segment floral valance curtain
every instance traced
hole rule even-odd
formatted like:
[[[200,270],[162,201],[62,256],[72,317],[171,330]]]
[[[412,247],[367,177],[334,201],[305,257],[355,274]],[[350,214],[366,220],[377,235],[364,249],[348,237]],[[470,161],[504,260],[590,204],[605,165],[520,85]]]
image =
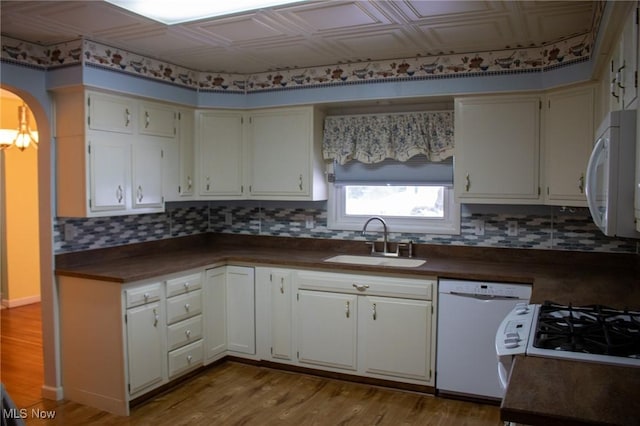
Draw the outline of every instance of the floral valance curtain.
[[[323,153],[324,158],[343,164],[353,160],[368,164],[380,162],[388,158],[403,162],[416,155],[423,154],[431,161],[440,161],[453,156],[454,140],[453,133],[454,115],[452,110],[442,112],[418,112],[394,114],[380,114],[349,116],[330,116],[325,118],[324,126]]]

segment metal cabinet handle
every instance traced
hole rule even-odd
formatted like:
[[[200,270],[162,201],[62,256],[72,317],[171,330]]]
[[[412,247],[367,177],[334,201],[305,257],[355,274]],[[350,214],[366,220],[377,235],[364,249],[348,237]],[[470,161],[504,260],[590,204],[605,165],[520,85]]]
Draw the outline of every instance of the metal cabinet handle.
[[[131,116],[130,112],[128,108],[126,108],[125,111],[125,127],[128,127],[130,123],[130,120]]]
[[[190,338],[191,334],[191,330],[187,329],[185,332],[185,334],[188,340]]]
[[[470,176],[467,172],[466,178],[466,182],[465,187],[466,192],[469,192],[471,184],[470,180]]]
[[[210,189],[210,178],[208,175],[206,178],[206,191],[209,191]]]
[[[348,301],[346,301],[345,306],[345,312],[346,318],[349,318],[350,316],[350,302]]]
[[[617,83],[617,77],[614,77],[611,82],[610,88],[611,94],[611,95],[617,99],[619,99],[619,95],[615,93],[616,89],[616,85],[620,85],[618,84]]]
[[[299,190],[302,191],[303,189],[303,176],[301,173],[299,176]]]
[[[192,189],[192,178],[189,176],[187,176],[187,189],[190,190]]]
[[[624,64],[619,68],[618,69],[616,75],[617,87],[623,90],[625,89],[625,87],[622,83],[621,85],[622,75],[621,73],[624,68],[625,68],[625,64]]]
[[[376,303],[373,303],[372,306],[372,315],[374,322],[377,318]]]
[[[184,306],[185,309],[188,313],[190,309],[190,304],[188,303],[187,302]]]
[[[188,355],[186,359],[188,360],[186,361],[190,364],[191,363],[193,358],[192,355]]]
[[[352,286],[359,291],[364,291],[369,288],[369,285],[365,284],[359,284],[353,283]]]
[[[121,185],[118,185],[117,189],[116,190],[116,194],[117,202],[120,203],[122,202],[123,198],[123,190]]]
[[[186,282],[183,284],[186,291],[189,291],[189,286],[190,286],[189,282]]]
[[[281,294],[284,294],[284,279],[285,278],[281,277],[280,290]]]
[[[143,198],[143,190],[140,184],[137,189],[137,196],[138,202],[142,202]]]
[[[159,320],[159,316],[156,308],[153,309],[154,317],[154,321],[153,326],[156,327],[157,327]]]
[[[145,304],[148,300],[150,296],[150,294],[148,293],[144,293],[143,297],[145,302]]]
[[[578,181],[578,187],[580,191],[581,194],[584,194],[584,189],[585,181],[584,174],[581,174],[581,175]]]
[[[150,116],[148,111],[145,111],[145,128],[148,128],[150,123]]]

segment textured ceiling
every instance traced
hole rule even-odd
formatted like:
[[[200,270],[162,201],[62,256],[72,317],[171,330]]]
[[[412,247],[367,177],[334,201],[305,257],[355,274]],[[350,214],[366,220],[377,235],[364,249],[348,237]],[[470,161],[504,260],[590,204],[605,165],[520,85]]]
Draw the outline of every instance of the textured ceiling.
[[[335,64],[456,53],[467,53],[544,45],[558,40],[592,31],[593,1],[427,1],[423,0],[391,1],[310,1],[291,6],[171,26],[167,26],[131,13],[104,1],[4,1],[0,3],[0,27],[3,35],[33,43],[47,45],[70,41],[81,37],[199,71],[249,73]]]

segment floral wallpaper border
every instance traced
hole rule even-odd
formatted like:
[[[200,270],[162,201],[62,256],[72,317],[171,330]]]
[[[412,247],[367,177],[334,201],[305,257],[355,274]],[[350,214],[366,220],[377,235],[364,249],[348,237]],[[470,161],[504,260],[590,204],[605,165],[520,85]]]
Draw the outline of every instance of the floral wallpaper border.
[[[49,46],[42,46],[7,37],[1,39],[2,48],[0,60],[46,69],[75,65],[83,65],[103,68],[164,82],[201,91],[240,93],[354,84],[464,77],[546,71],[561,66],[590,60],[594,43],[593,32],[575,36],[539,47],[519,48],[494,51],[443,55],[429,55],[411,58],[352,63],[266,72],[246,75],[242,74],[200,72],[85,39],[81,39]]]

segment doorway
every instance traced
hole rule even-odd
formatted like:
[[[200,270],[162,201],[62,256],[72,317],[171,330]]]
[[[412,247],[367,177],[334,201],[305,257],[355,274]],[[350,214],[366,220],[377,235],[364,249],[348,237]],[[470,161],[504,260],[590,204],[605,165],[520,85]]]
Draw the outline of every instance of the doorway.
[[[0,151],[0,268],[2,319],[1,377],[8,391],[14,398],[19,407],[39,401],[43,384],[43,361],[41,307],[41,262],[38,175],[38,153],[34,145],[22,150],[14,146]],[[37,132],[37,124],[33,115],[23,99],[8,90],[0,89],[1,114],[0,130],[17,131],[21,106],[27,106],[25,113],[31,131]]]

